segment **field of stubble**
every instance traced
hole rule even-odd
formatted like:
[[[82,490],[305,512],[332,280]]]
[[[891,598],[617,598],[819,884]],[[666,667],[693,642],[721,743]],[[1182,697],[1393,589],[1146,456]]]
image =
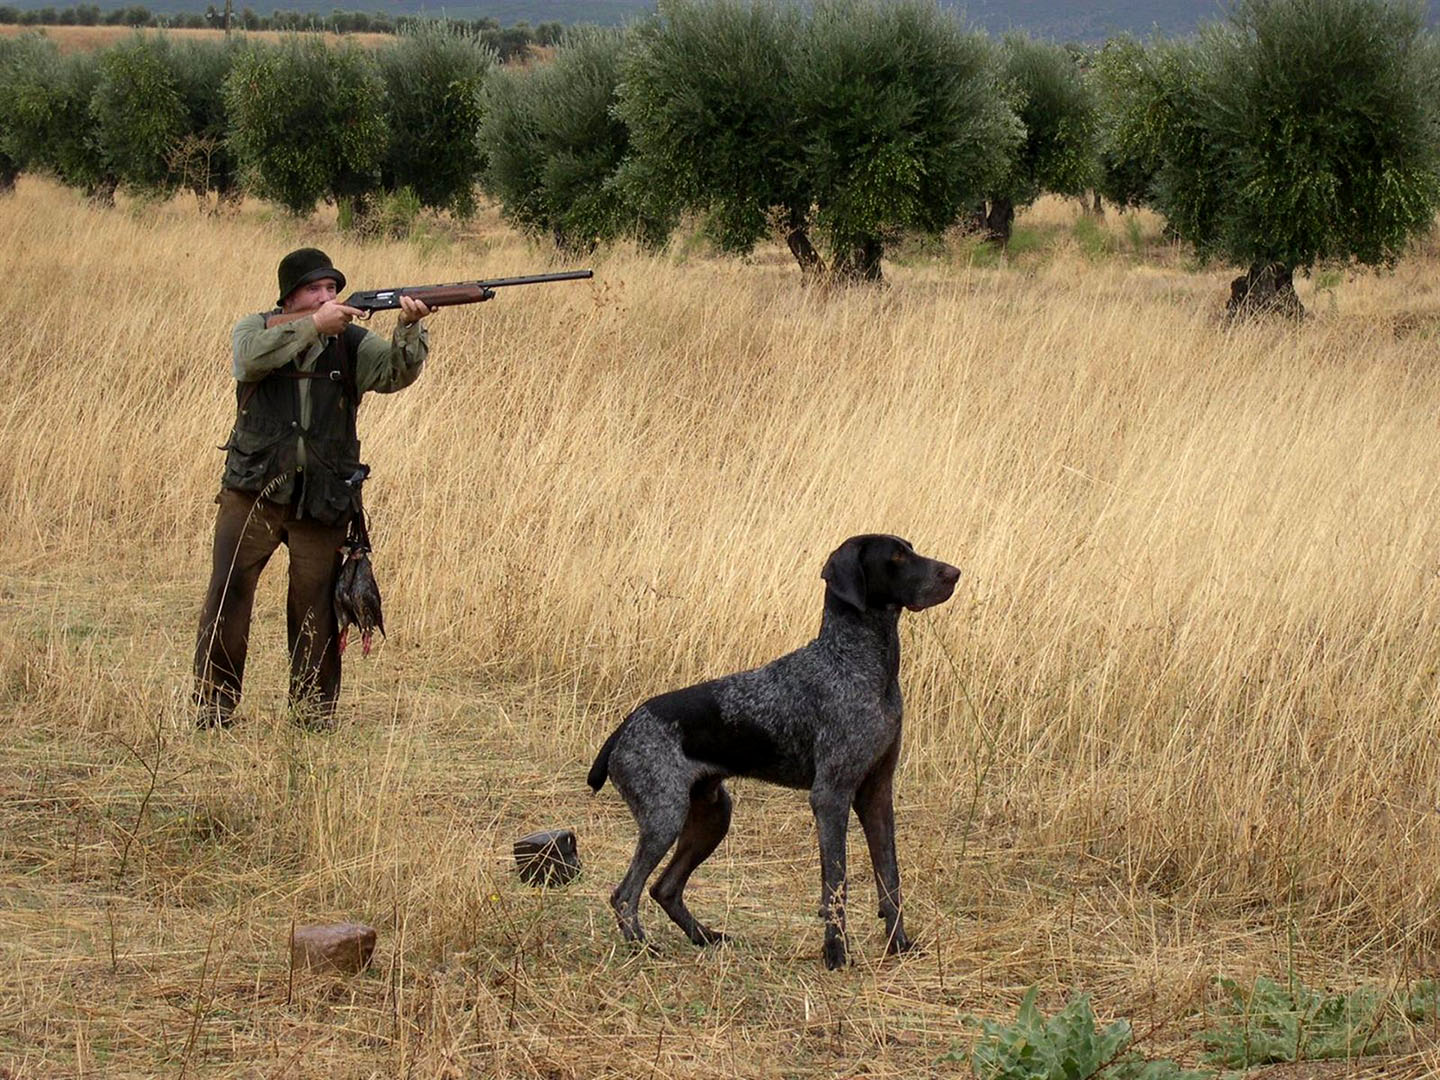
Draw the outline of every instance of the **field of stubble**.
[[[492,213],[419,242],[357,243],[321,215],[304,224],[249,204],[234,218],[201,218],[189,203],[96,210],[71,193],[28,178],[0,206],[0,326],[0,953],[0,1076],[912,1077],[968,1075],[966,1014],[1007,1017],[1032,983],[1048,1011],[1087,991],[1102,1018],[1130,1017],[1145,1052],[1194,1064],[1216,978],[1299,977],[1311,986],[1400,988],[1434,973],[1440,953],[1440,290],[1440,250],[1431,242],[1389,274],[1301,282],[1310,321],[1227,330],[1217,319],[1229,274],[1188,268],[1150,220],[1077,225],[1072,205],[1048,202],[1021,219],[1020,250],[998,265],[963,240],[901,253],[886,289],[807,290],[778,248],[741,263],[681,243],[664,256],[602,252],[593,282],[504,291],[494,303],[437,314],[430,367],[408,392],[367,398],[360,418],[389,638],[368,660],[348,659],[340,731],[306,736],[284,719],[284,553],[263,580],[240,726],[197,735],[186,712],[190,655],[233,396],[227,338],[233,319],[272,302],[277,257],[302,243],[325,247],[357,288],[542,271],[565,265],[507,231]],[[814,827],[804,795],[738,782],[732,834],[692,883],[692,907],[737,940],[696,952],[649,902],[642,912],[660,956],[621,948],[604,898],[628,862],[634,829],[613,788],[591,798],[583,777],[598,744],[629,707],[655,691],[762,662],[809,639],[818,624],[823,558],[849,533],[895,532],[966,572],[951,602],[903,621],[906,742],[898,780],[899,851],[915,954],[886,960],[863,843],[851,832],[853,969],[829,975],[821,968]],[[355,918],[381,930],[372,970],[350,980],[290,974],[285,943],[291,924]],[[508,848],[523,832],[574,827],[586,872],[567,889],[532,891],[514,877]],[[1424,1028],[1388,1058],[1344,1067],[1371,1075],[1428,1076],[1440,1063]]]

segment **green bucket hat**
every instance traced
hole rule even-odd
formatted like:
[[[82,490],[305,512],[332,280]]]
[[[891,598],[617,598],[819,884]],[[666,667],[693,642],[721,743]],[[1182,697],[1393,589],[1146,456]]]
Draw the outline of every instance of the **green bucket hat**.
[[[328,255],[316,248],[302,248],[287,254],[280,262],[278,272],[279,296],[276,306],[282,306],[287,298],[298,288],[313,281],[328,278],[336,280],[337,290],[344,289],[346,282],[345,276],[334,268]]]

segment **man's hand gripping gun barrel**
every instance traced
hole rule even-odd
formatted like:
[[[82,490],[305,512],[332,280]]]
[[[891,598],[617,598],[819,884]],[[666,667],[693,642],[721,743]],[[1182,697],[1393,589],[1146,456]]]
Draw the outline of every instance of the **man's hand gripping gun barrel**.
[[[337,304],[356,310],[358,318],[367,319],[376,311],[394,310],[402,308],[401,297],[410,297],[424,305],[429,312],[439,308],[483,302],[492,299],[499,288],[593,278],[593,270],[580,270],[433,285],[411,286],[353,292]],[[267,328],[314,315],[319,308],[271,315],[265,320]]]

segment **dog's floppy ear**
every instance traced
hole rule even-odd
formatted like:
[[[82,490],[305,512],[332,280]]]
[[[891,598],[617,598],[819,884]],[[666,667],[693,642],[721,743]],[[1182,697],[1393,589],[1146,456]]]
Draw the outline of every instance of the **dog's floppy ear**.
[[[866,610],[866,580],[861,561],[861,540],[852,537],[831,553],[821,572],[821,576],[836,597],[860,611]]]

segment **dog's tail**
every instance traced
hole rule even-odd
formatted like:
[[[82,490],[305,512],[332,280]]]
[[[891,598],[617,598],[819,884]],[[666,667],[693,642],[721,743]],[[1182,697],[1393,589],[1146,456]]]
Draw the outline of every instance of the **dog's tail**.
[[[609,774],[609,761],[615,746],[627,723],[622,722],[608,738],[600,750],[588,773],[587,782],[593,792],[598,793],[605,783]]]

